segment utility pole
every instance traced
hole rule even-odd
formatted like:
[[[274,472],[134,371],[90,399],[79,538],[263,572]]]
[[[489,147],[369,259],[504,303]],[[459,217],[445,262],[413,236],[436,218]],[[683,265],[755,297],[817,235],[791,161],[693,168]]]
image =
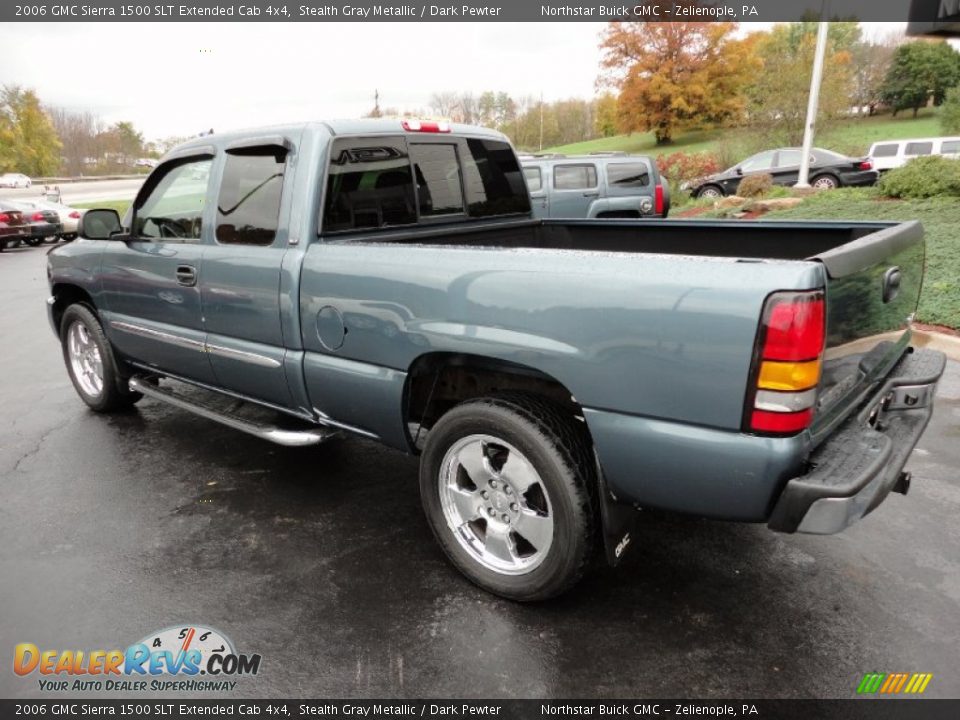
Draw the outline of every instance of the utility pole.
[[[822,79],[825,54],[827,42],[829,23],[822,20],[818,23],[818,30],[813,69],[809,94],[798,181],[794,187],[801,188],[809,188],[809,175],[810,157],[818,108],[818,102]]]
[[[541,90],[540,99],[540,117],[539,140],[539,151],[542,152],[543,148],[543,139],[544,119],[544,115],[543,94]]]

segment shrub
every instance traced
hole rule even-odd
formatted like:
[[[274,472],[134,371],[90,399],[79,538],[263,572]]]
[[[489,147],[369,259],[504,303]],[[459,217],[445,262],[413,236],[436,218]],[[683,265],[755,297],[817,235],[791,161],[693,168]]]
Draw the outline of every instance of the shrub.
[[[947,135],[953,135],[960,134],[960,85],[947,91],[946,98],[941,113],[940,120],[943,133]]]
[[[883,175],[878,185],[881,191],[886,195],[897,198],[916,199],[941,196],[946,197],[960,197],[960,160],[950,159],[938,156],[925,156],[913,159],[903,166],[892,170]]]
[[[716,157],[709,153],[687,153],[680,151],[657,158],[657,164],[661,173],[671,181],[671,187],[678,189],[681,183],[699,178],[718,172],[722,169]]]
[[[768,174],[755,174],[743,178],[738,185],[737,195],[747,198],[754,198],[762,196],[773,187],[773,177]]]

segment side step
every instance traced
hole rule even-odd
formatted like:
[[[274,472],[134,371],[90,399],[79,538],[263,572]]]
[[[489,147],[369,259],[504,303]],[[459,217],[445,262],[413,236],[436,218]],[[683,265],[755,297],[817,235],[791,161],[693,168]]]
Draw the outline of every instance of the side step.
[[[334,436],[339,435],[339,431],[321,427],[292,430],[255,422],[223,412],[200,402],[185,398],[150,382],[141,376],[134,376],[129,379],[128,386],[131,391],[140,393],[147,397],[163,402],[265,440],[288,447],[300,447],[318,444]]]

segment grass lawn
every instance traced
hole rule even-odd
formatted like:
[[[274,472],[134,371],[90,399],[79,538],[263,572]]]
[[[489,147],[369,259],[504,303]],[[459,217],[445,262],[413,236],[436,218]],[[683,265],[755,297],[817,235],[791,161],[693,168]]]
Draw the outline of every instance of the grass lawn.
[[[114,209],[120,214],[121,218],[132,203],[132,200],[106,200],[100,201],[81,203],[73,203],[72,207],[87,209],[95,208],[102,209]]]
[[[918,322],[945,326],[960,330],[960,199],[947,197],[905,201],[883,198],[875,188],[843,189],[819,193],[809,198],[802,204],[792,209],[769,213],[763,218],[784,219],[900,220],[918,220],[924,225],[926,243],[926,272],[917,315]]]
[[[937,110],[924,109],[915,120],[909,111],[894,118],[889,115],[847,120],[837,124],[815,137],[815,145],[854,155],[864,155],[872,143],[878,140],[938,136],[942,134]],[[637,133],[604,138],[545,149],[545,152],[573,154],[615,150],[656,156],[681,151],[689,153],[716,152],[722,139],[735,142],[740,139],[749,137],[750,130],[735,129],[696,130],[680,134],[671,145],[657,147],[652,133]]]

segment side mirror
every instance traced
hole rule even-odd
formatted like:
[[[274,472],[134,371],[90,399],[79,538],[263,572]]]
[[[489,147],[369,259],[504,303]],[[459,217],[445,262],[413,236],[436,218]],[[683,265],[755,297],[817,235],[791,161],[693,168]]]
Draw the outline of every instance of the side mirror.
[[[743,174],[743,170],[741,167],[737,167],[736,170],[736,174],[742,176]]]
[[[77,232],[79,236],[93,240],[109,240],[114,235],[123,231],[118,211],[111,209],[91,209],[84,213],[79,219]]]

